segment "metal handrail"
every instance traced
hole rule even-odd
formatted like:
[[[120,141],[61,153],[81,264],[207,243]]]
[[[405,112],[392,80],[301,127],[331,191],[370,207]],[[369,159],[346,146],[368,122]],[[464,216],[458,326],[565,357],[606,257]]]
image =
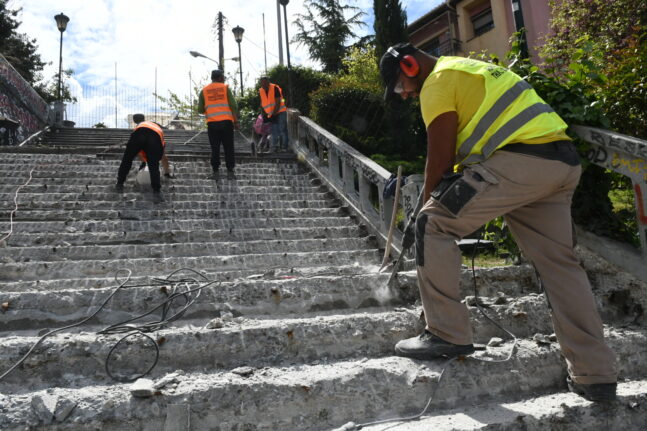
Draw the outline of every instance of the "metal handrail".
[[[43,130],[38,131],[27,138],[22,142],[17,147],[21,147],[27,144],[31,141],[45,133],[49,131],[51,127],[49,125],[42,129]]]

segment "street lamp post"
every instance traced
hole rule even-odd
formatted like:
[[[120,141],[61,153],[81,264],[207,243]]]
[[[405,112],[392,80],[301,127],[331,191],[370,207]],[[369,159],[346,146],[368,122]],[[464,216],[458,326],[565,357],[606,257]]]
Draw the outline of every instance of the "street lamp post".
[[[290,0],[278,0],[283,7],[284,17],[284,23],[286,38],[286,44],[285,42],[286,48],[287,61],[288,83],[288,94],[291,99],[293,99],[292,87],[291,82],[291,67],[289,45],[288,25],[286,7]]]
[[[241,26],[237,26],[232,29],[233,34],[238,45],[239,55],[239,61],[240,81],[241,91],[240,96],[242,97],[244,90],[243,81],[242,62],[241,47],[241,43],[243,36],[244,30]]]
[[[54,17],[56,21],[58,30],[60,31],[60,42],[59,63],[58,86],[57,94],[58,96],[58,100],[61,101],[61,89],[62,67],[62,52],[63,36],[63,32],[66,30],[67,24],[69,21],[69,17],[61,13]]]
[[[199,52],[195,51],[189,51],[190,55],[197,58],[198,57],[202,57],[212,61],[218,64],[219,64],[219,62]]]

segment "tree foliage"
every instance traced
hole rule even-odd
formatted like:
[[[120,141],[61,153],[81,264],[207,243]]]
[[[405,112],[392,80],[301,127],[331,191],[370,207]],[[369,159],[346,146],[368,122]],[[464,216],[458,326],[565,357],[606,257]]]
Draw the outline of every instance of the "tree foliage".
[[[293,95],[289,95],[288,80],[288,70],[286,66],[278,65],[267,70],[267,75],[272,83],[278,84],[284,91],[288,108],[298,109],[302,115],[310,116],[310,94],[321,86],[327,84],[330,80],[330,76],[324,72],[318,71],[308,67],[297,66],[292,68],[290,73]],[[260,82],[256,82],[255,86],[246,90],[244,96],[238,101],[241,117],[241,127],[245,130],[249,130],[253,122],[260,113],[260,101],[259,92]]]
[[[33,87],[45,101],[45,102],[50,103],[58,100],[58,73],[57,71],[51,80],[43,81],[34,84]],[[72,77],[74,73],[72,69],[65,69],[62,71],[61,92],[61,100],[64,102],[70,102],[74,103],[77,102],[77,97],[72,96],[70,88],[65,82]]]
[[[299,14],[295,22],[298,30],[293,39],[297,44],[306,46],[309,50],[311,58],[320,62],[325,72],[334,73],[340,70],[342,66],[342,60],[345,56],[347,48],[346,43],[349,39],[356,37],[353,27],[366,25],[361,19],[364,14],[358,7],[347,5],[342,5],[340,0],[305,0],[306,14]],[[350,15],[347,19],[346,14]]]
[[[0,52],[16,70],[36,91],[48,103],[58,100],[58,71],[50,80],[44,81],[42,74],[43,68],[47,63],[43,62],[37,51],[36,39],[31,39],[25,34],[17,32],[21,23],[17,18],[22,9],[13,10],[7,7],[8,0],[0,0]],[[73,75],[72,69],[65,69],[63,73],[63,79],[61,85],[61,101],[76,102],[76,98],[72,97],[69,86],[64,81]]]
[[[379,93],[382,89],[381,79],[376,59],[375,48],[372,44],[368,44],[363,46],[355,46],[350,48],[346,56],[342,61],[344,67],[338,76],[336,80],[343,83],[364,86],[371,89],[372,92]]]
[[[175,112],[177,117],[187,120],[189,119],[193,119],[193,127],[197,129],[205,129],[206,127],[204,120],[200,119],[199,114],[205,114],[202,112],[198,112],[198,100],[199,94],[208,81],[206,76],[196,81],[192,81],[193,94],[189,96],[181,96],[169,90],[167,96],[163,96],[158,94],[153,94],[162,104],[161,109]]]
[[[551,25],[553,34],[547,38],[541,53],[547,63],[546,72],[565,82],[575,82],[581,85],[584,92],[595,98],[610,121],[611,127],[623,133],[647,139],[647,8],[647,0],[551,0],[552,14]]]
[[[36,39],[29,39],[26,34],[19,33],[17,30],[21,23],[17,18],[21,9],[12,10],[7,7],[8,0],[0,0],[0,51],[9,62],[27,82],[33,85],[42,78],[40,73],[45,65],[37,51]]]
[[[378,61],[389,47],[397,43],[408,41],[407,20],[407,14],[403,9],[400,0],[374,0],[374,7],[373,5],[375,19],[374,24],[376,55]]]

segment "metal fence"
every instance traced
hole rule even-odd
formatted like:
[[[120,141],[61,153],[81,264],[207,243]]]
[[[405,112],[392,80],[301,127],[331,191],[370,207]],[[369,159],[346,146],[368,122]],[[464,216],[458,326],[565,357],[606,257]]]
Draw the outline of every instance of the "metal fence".
[[[156,98],[154,88],[116,87],[114,83],[101,86],[71,86],[71,95],[77,99],[74,103],[68,102],[66,109],[66,120],[75,122],[75,127],[92,127],[100,123],[109,128],[129,128],[129,116],[135,113],[144,113],[147,119],[165,125],[175,117],[175,112],[163,109],[162,103]]]

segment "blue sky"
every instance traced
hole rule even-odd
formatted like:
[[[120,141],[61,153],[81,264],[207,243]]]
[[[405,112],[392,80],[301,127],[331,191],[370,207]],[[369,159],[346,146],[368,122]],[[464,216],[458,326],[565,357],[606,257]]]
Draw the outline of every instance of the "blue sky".
[[[227,20],[224,33],[226,58],[237,57],[239,51],[230,29],[238,25],[246,29],[241,45],[244,82],[246,87],[252,86],[264,69],[263,34],[263,14],[265,14],[265,33],[268,67],[278,63],[278,40],[276,3],[270,0],[246,0],[244,9],[240,0],[208,1],[204,0],[9,0],[9,8],[22,8],[20,31],[37,40],[42,60],[52,63],[46,67],[45,76],[50,78],[58,69],[59,34],[53,16],[61,12],[71,18],[63,38],[63,68],[73,68],[75,74],[70,86],[88,107],[92,97],[96,106],[109,97],[90,96],[81,91],[87,87],[114,88],[116,62],[117,68],[117,82],[120,89],[138,89],[149,95],[155,85],[156,75],[158,92],[165,95],[169,89],[180,95],[188,95],[190,87],[189,74],[198,83],[205,79],[215,64],[206,59],[190,57],[189,50],[198,51],[212,58],[217,58],[217,44],[213,26],[217,12],[222,12]],[[401,0],[411,22],[440,4],[444,0]],[[358,7],[364,11],[366,26],[357,30],[361,34],[371,33],[373,24],[372,0],[347,0],[343,3]],[[318,66],[309,59],[306,47],[290,44],[292,65]],[[304,11],[303,0],[291,0],[287,7],[289,23],[293,21],[296,14]],[[237,73],[239,65],[236,61],[226,60],[226,73]],[[114,124],[114,108],[105,114],[107,124]],[[293,25],[289,27],[290,37],[297,31]],[[125,115],[119,111],[118,117]]]

